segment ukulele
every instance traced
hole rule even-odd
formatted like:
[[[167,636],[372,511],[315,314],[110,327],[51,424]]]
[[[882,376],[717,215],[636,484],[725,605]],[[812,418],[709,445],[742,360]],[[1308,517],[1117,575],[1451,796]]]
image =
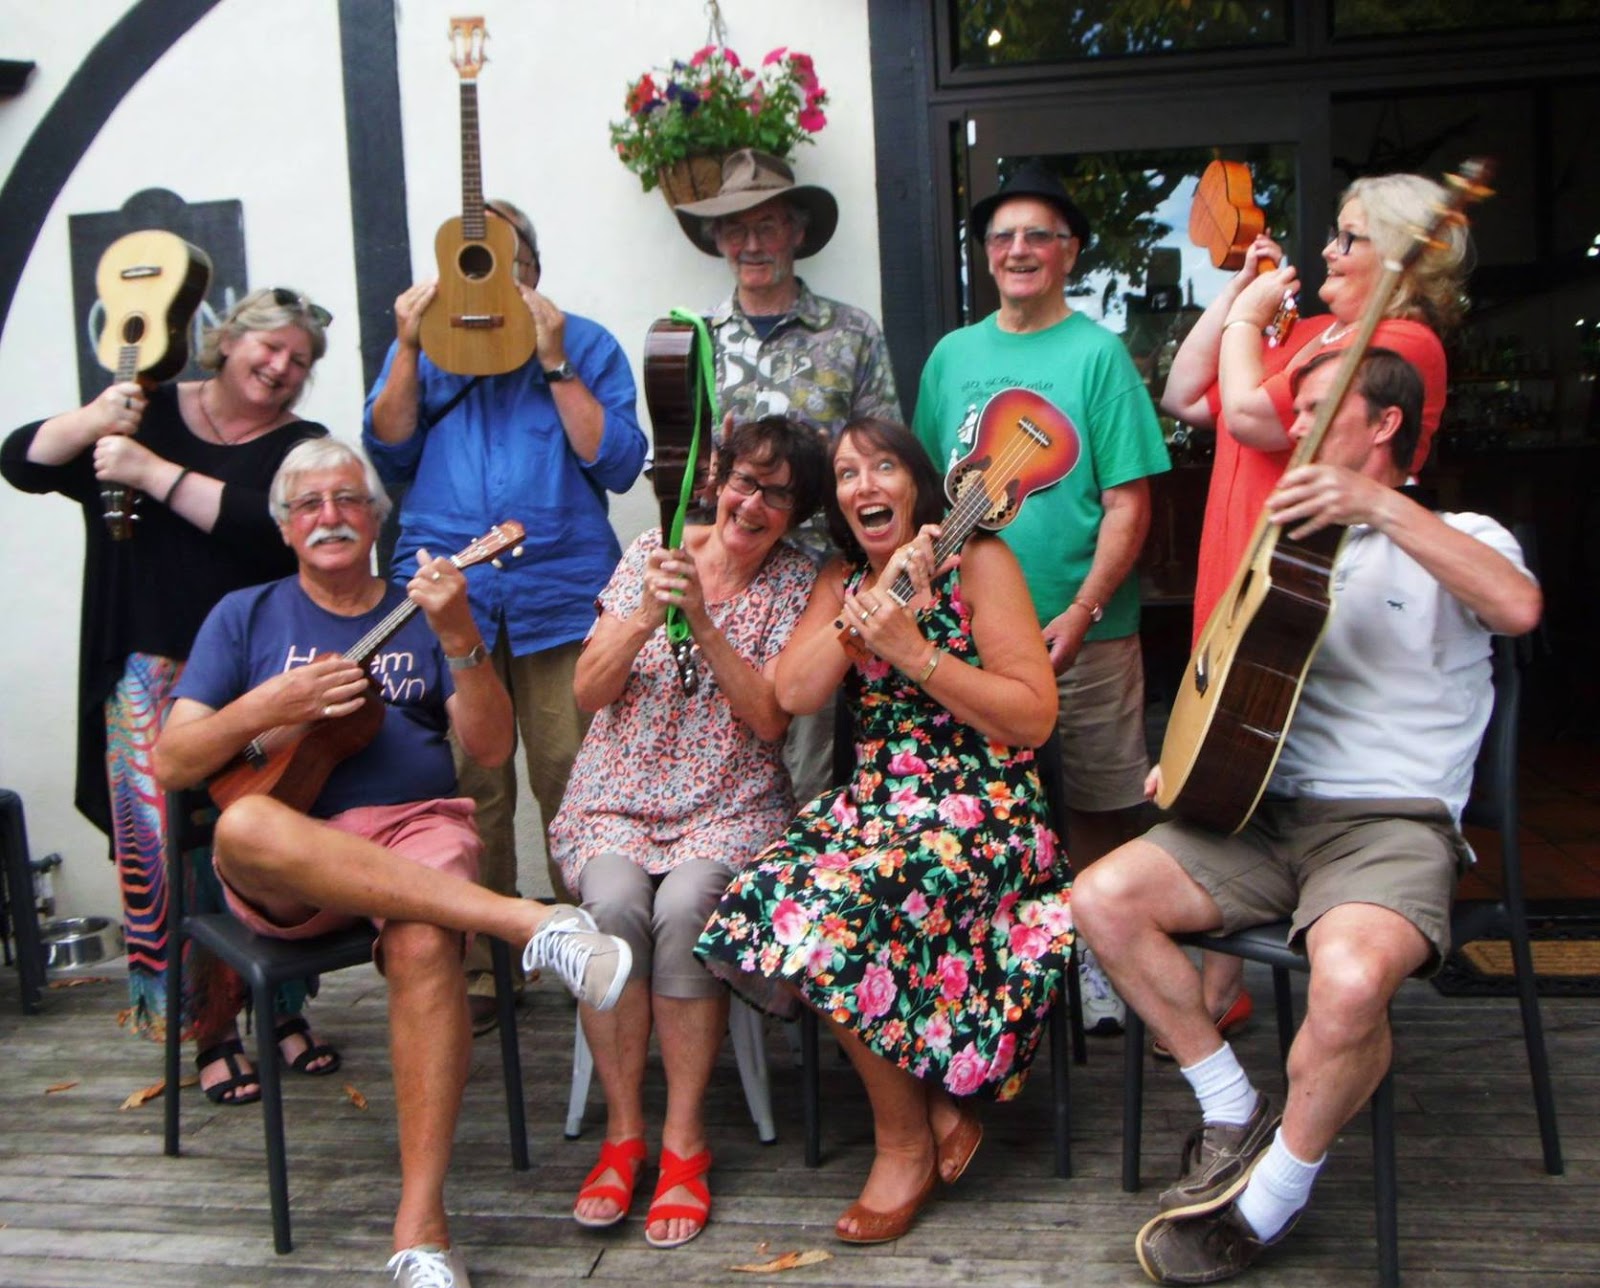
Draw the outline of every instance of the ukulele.
[[[647,331],[643,383],[652,426],[653,452],[651,483],[659,504],[663,547],[671,550],[681,544],[684,520],[695,497],[700,495],[708,480],[710,451],[699,451],[700,444],[711,444],[716,412],[714,382],[703,370],[705,356],[698,326],[675,318],[657,320]],[[668,609],[667,636],[683,693],[693,695],[698,686],[688,626],[676,608]]]
[[[1189,229],[1191,243],[1208,250],[1214,267],[1235,272],[1244,265],[1249,246],[1265,229],[1265,213],[1254,203],[1250,170],[1244,163],[1218,159],[1211,162],[1201,176],[1191,207]],[[1283,344],[1299,315],[1295,295],[1286,291],[1275,315],[1264,331],[1269,348]],[[1278,266],[1263,258],[1257,264],[1258,276]]]
[[[211,282],[211,262],[203,251],[168,231],[146,230],[129,233],[113,242],[101,256],[96,273],[96,290],[106,318],[97,347],[97,357],[119,383],[136,380],[147,390],[179,374],[188,363],[188,327]],[[137,495],[128,486],[104,480],[100,487],[104,521],[113,540],[124,540],[132,535]]]
[[[362,706],[346,716],[274,727],[256,736],[208,781],[208,791],[220,809],[247,795],[269,795],[305,813],[313,804],[335,765],[368,744],[376,735],[387,713],[376,683],[370,680]],[[522,542],[526,531],[521,523],[507,519],[451,557],[452,564],[463,569],[491,559]],[[344,654],[364,667],[371,663],[380,647],[416,612],[417,604],[409,598],[400,603]]]
[[[503,217],[490,220],[483,194],[476,80],[484,62],[485,26],[481,17],[451,19],[451,60],[460,75],[460,127],[462,143],[462,215],[444,221],[435,237],[438,289],[420,321],[420,347],[440,369],[459,375],[490,376],[517,370],[533,356],[537,342],[537,327],[518,289],[515,271],[518,231]]]
[[[1054,485],[1071,472],[1081,457],[1081,437],[1069,418],[1045,398],[1027,389],[1013,388],[994,394],[982,408],[972,451],[950,467],[945,480],[945,491],[953,506],[940,523],[940,534],[934,544],[934,570],[959,551],[975,527],[996,531],[1013,521],[1028,496]],[[859,663],[871,657],[855,628],[838,621],[839,639],[847,654]],[[898,604],[905,607],[916,593],[910,575],[902,570],[886,592]]]
[[[1236,832],[1248,821],[1271,778],[1310,665],[1332,612],[1331,575],[1346,529],[1327,526],[1297,541],[1263,511],[1239,569],[1202,630],[1176,694],[1160,757],[1162,784],[1156,803],[1187,820],[1225,832]],[[1388,260],[1309,433],[1297,445],[1286,470],[1310,463],[1339,410],[1400,279],[1447,223],[1462,221],[1464,205],[1488,196],[1486,162],[1473,159],[1446,179],[1451,199],[1437,210],[1426,229],[1415,228],[1411,245],[1400,261]]]

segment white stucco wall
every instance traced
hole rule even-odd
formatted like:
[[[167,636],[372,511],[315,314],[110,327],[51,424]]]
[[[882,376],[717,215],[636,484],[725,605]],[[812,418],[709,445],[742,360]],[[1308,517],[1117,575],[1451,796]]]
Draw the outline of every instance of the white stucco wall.
[[[143,187],[167,187],[189,201],[241,199],[252,285],[295,284],[335,312],[330,348],[300,409],[346,438],[358,437],[362,397],[336,6],[326,0],[224,0],[165,55],[122,102],[61,193],[35,244],[0,341],[0,432],[76,404],[67,215],[116,208]],[[645,329],[673,306],[705,307],[727,292],[726,268],[689,245],[658,193],[645,194],[611,154],[606,123],[621,114],[625,86],[648,67],[686,56],[705,43],[707,18],[701,0],[591,0],[580,6],[545,0],[404,0],[397,9],[408,212],[415,272],[431,276],[434,230],[459,208],[458,94],[446,40],[450,16],[469,9],[486,17],[490,60],[479,82],[485,187],[528,209],[538,228],[546,293],[563,308],[601,320],[621,339],[639,377]],[[23,796],[34,854],[60,850],[67,859],[56,888],[63,913],[111,912],[121,905],[103,839],[71,807],[81,533],[78,512],[60,499],[28,497],[0,485],[0,563],[8,584],[0,642],[0,783]],[[813,288],[880,312],[866,6],[859,0],[816,0],[790,7],[759,0],[721,0],[729,43],[748,62],[783,44],[812,54],[832,100],[829,126],[795,158],[801,180],[830,187],[842,207],[839,231],[826,251],[801,267]],[[70,6],[0,0],[0,51],[40,64],[23,95],[0,105],[0,163],[8,169],[82,58],[128,7],[124,0],[72,0]],[[655,503],[643,482],[612,511],[624,542],[654,520]]]

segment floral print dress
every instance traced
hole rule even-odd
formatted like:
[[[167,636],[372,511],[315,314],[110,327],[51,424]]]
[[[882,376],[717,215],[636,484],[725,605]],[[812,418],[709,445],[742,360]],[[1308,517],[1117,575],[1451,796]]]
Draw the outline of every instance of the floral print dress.
[[[951,1093],[1009,1099],[1020,1090],[1066,964],[1073,938],[1065,860],[1045,817],[1033,750],[1002,745],[960,722],[893,666],[874,658],[853,668],[845,681],[856,733],[856,776],[804,808],[781,839],[766,848],[729,886],[696,947],[708,968],[774,1011],[791,1010],[796,986],[810,1005],[852,1030],[874,1052],[922,1079],[936,1079]],[[979,664],[956,569],[935,586],[935,601],[922,616],[922,628],[935,645],[951,655],[942,665]]]

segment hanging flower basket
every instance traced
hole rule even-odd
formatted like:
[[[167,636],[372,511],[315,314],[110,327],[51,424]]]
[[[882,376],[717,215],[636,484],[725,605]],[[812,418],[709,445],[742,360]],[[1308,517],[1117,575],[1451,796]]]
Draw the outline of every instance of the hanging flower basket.
[[[656,175],[663,196],[670,208],[716,196],[720,189],[722,168],[726,153],[693,155],[659,168]]]

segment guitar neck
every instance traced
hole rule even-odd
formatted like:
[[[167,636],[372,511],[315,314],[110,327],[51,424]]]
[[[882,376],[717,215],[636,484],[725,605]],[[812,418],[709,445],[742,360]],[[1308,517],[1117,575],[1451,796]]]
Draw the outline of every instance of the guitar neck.
[[[958,552],[972,532],[990,508],[990,502],[983,488],[975,483],[963,489],[952,508],[941,521],[941,533],[934,545],[933,565],[936,570],[951,556]],[[902,571],[889,588],[889,594],[903,605],[910,602],[916,591],[908,572]]]
[[[466,240],[479,241],[485,238],[486,216],[482,182],[481,151],[476,80],[463,80],[460,84],[460,119],[462,166],[462,232]]]

